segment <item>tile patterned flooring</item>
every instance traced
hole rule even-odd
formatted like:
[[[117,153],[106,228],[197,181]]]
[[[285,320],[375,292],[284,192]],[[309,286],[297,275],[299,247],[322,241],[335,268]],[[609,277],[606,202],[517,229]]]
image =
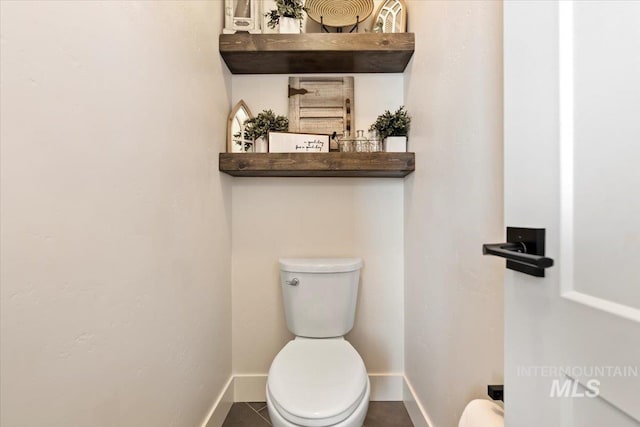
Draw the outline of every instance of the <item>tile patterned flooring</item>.
[[[370,402],[366,419],[363,427],[414,427],[405,408],[403,402]],[[256,402],[246,403],[243,402],[239,403],[234,403],[222,427],[263,427],[272,425],[269,416],[266,403],[262,402]]]

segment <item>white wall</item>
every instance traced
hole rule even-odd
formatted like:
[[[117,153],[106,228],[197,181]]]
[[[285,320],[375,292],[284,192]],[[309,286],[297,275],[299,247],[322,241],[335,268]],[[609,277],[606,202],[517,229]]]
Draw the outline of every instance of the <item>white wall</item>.
[[[304,179],[236,178],[232,182],[233,240],[233,371],[239,375],[266,374],[275,355],[291,337],[286,327],[279,285],[278,257],[361,256],[365,261],[360,290],[356,323],[348,338],[361,354],[370,373],[403,373],[403,181],[395,179],[308,178]],[[383,75],[359,75],[355,77],[356,123],[357,129],[366,129],[385,108],[394,109],[403,104],[403,75]],[[288,108],[287,91],[288,75],[274,76],[232,76],[233,102],[243,98],[255,115],[267,107],[278,113],[286,115]]]
[[[1,262],[1,425],[6,426],[200,426],[231,374],[230,181],[217,172],[217,153],[225,148],[224,135],[230,100],[225,84],[226,72],[217,52],[217,36],[221,29],[222,6],[221,2],[1,2],[1,96],[1,211],[2,231]]]
[[[383,179],[231,179],[217,172],[217,153],[224,150],[225,119],[231,105],[243,97],[255,114],[264,108],[287,113],[286,76],[229,76],[220,61],[216,41],[222,19],[222,2],[44,2],[2,2],[1,179],[2,224],[1,263],[1,425],[28,425],[199,425],[231,374],[265,374],[273,357],[291,336],[286,329],[278,281],[277,259],[282,256],[362,256],[365,260],[355,328],[348,337],[362,355],[370,373],[405,373],[437,427],[453,425],[467,400],[484,394],[485,385],[502,379],[502,263],[480,257],[479,242],[502,239],[501,120],[501,6],[493,3],[409,1],[410,31],[416,32],[417,51],[406,75],[360,75],[356,77],[356,127],[365,129],[384,108],[394,109],[406,101],[414,119],[410,148],[417,153],[417,170],[406,181]]]
[[[433,427],[449,427],[455,425],[466,403],[473,398],[486,396],[486,384],[503,382],[503,262],[481,256],[481,243],[503,240],[502,193],[502,3],[490,1],[408,1],[410,31],[416,32],[416,53],[405,75],[406,104],[413,117],[413,125],[410,135],[410,149],[416,152],[416,170],[405,183],[405,372],[418,400],[429,415]]]

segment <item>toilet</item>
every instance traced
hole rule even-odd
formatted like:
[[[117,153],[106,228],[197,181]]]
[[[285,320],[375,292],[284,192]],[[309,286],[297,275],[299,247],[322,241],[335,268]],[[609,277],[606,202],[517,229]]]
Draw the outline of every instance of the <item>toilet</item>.
[[[327,427],[362,427],[367,413],[370,391],[370,384],[363,360],[354,348],[344,337],[353,327],[359,279],[362,260],[358,258],[341,258],[337,259],[280,259],[280,278],[286,318],[288,328],[296,337],[285,345],[273,360],[267,378],[266,394],[268,409],[273,427]]]

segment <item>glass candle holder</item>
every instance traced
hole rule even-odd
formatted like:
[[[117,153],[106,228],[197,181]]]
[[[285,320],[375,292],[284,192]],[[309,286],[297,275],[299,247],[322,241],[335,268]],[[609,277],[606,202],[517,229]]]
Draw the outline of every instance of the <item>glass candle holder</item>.
[[[357,134],[355,142],[356,144],[356,151],[359,152],[369,152],[369,142],[364,136],[364,130],[357,130]]]
[[[353,152],[355,151],[355,147],[354,140],[351,138],[349,130],[345,130],[343,134],[338,140],[338,147],[340,152]]]
[[[381,152],[382,150],[382,141],[379,134],[377,130],[374,129],[369,131],[369,139],[370,151],[373,152]]]

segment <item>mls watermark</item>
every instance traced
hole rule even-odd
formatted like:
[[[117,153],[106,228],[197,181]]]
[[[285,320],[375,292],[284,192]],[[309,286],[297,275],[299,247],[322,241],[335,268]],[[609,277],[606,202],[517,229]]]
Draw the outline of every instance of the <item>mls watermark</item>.
[[[517,366],[517,375],[520,377],[541,377],[552,378],[549,397],[591,398],[599,396],[601,383],[601,379],[615,377],[636,377],[640,376],[640,367],[636,366],[563,366],[544,365],[540,366]]]
[[[587,397],[591,398],[599,396],[600,391],[600,381],[595,379],[589,379],[584,386],[584,391],[577,380],[567,378],[563,379],[553,379],[551,384],[550,397],[567,397],[576,398]]]

